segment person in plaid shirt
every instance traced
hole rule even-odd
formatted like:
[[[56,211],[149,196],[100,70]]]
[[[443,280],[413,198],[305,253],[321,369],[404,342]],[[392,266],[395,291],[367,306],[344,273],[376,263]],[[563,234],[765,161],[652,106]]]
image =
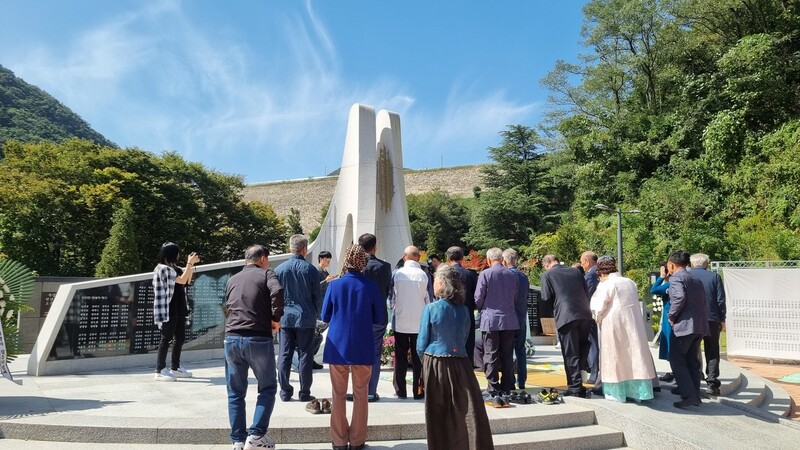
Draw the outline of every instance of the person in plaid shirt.
[[[185,286],[191,282],[194,272],[194,265],[200,261],[199,256],[193,252],[188,256],[185,269],[181,269],[177,264],[180,252],[177,244],[170,242],[163,244],[157,258],[158,263],[153,272],[154,306],[154,322],[159,327],[161,338],[158,350],[155,380],[160,381],[175,381],[177,377],[188,378],[193,374],[180,366],[180,356],[185,337],[186,318],[189,312]],[[171,369],[166,368],[166,355],[171,342],[173,344]]]

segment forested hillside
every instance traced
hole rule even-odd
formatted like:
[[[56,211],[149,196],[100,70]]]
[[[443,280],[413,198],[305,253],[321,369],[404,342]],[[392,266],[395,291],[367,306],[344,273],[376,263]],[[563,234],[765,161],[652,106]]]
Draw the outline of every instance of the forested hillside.
[[[551,92],[549,116],[536,138],[539,149],[548,151],[540,163],[546,170],[543,187],[571,195],[555,233],[543,226],[532,231],[529,256],[555,250],[573,261],[582,247],[614,254],[616,215],[596,208],[598,202],[625,210],[638,209],[642,213],[623,215],[627,266],[651,270],[674,249],[709,253],[715,260],[800,259],[800,20],[800,2],[771,0],[592,0],[584,8],[585,19],[581,38],[586,52],[568,61],[560,61],[542,82]]]
[[[23,142],[51,141],[58,142],[74,137],[89,140],[102,145],[114,146],[114,144],[95,131],[80,117],[47,93],[15,76],[11,71],[0,65],[0,157],[2,157],[2,144],[9,140],[17,140]]]

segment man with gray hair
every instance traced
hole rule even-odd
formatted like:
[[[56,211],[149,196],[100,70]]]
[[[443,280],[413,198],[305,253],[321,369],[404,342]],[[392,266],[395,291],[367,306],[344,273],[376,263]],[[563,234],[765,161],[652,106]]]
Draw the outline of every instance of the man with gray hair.
[[[322,308],[322,299],[320,293],[319,273],[316,268],[305,259],[308,249],[308,240],[303,234],[292,235],[289,241],[291,257],[276,268],[275,272],[284,290],[284,313],[281,321],[278,372],[280,387],[280,397],[282,401],[290,401],[293,395],[293,388],[290,383],[289,378],[293,354],[297,349],[299,356],[298,368],[300,381],[299,397],[300,401],[307,402],[314,399],[310,392],[313,379],[313,342],[316,324]]]
[[[691,275],[701,281],[704,289],[709,328],[709,334],[703,337],[703,345],[706,363],[706,382],[709,387],[705,393],[710,395],[719,396],[721,383],[719,379],[720,349],[719,341],[721,332],[725,327],[726,311],[726,296],[720,275],[707,270],[709,263],[709,256],[701,253],[691,255],[690,260],[692,268]]]
[[[525,344],[527,337],[528,324],[527,303],[528,293],[530,284],[527,276],[518,269],[517,265],[519,256],[517,251],[512,248],[508,248],[502,252],[504,266],[514,273],[518,280],[518,286],[515,304],[515,308],[519,325],[519,329],[515,332],[514,349],[516,360],[517,384],[519,389],[524,390],[527,377],[527,354]]]
[[[501,396],[508,395],[514,388],[513,361],[514,339],[519,323],[515,305],[517,299],[519,282],[517,276],[502,265],[502,249],[492,248],[487,251],[487,257],[490,267],[482,271],[479,276],[475,294],[476,306],[481,315],[480,329],[483,337],[484,365],[485,373],[488,383],[487,394],[492,398],[487,398],[487,403],[494,407],[505,407],[505,399]]]

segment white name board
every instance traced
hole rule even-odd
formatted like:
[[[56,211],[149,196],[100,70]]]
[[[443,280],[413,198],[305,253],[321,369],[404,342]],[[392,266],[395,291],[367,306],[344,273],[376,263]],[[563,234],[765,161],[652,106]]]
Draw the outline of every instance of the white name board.
[[[746,356],[777,359],[800,360],[800,268],[747,269],[737,268],[725,268],[723,274],[727,303],[727,353],[731,356]]]

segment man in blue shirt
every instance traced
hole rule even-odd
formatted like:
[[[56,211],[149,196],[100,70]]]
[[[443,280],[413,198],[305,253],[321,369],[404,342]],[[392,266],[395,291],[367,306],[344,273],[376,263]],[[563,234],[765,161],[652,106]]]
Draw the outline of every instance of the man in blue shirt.
[[[289,380],[293,353],[297,350],[299,355],[300,401],[307,402],[315,398],[309,394],[313,378],[313,343],[316,321],[320,315],[322,304],[318,271],[314,266],[305,260],[308,244],[306,236],[300,234],[291,236],[289,244],[292,257],[276,268],[275,272],[284,290],[284,313],[281,320],[278,374],[280,385],[280,397],[282,401],[290,401],[294,392]]]
[[[489,385],[487,391],[493,396],[500,394],[508,394],[514,387],[513,364],[514,338],[519,326],[515,305],[518,289],[517,275],[502,266],[502,250],[497,247],[487,250],[487,259],[491,266],[480,273],[475,294],[476,307],[481,313],[480,329],[483,337],[485,374]]]

